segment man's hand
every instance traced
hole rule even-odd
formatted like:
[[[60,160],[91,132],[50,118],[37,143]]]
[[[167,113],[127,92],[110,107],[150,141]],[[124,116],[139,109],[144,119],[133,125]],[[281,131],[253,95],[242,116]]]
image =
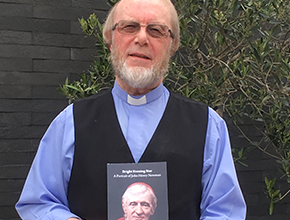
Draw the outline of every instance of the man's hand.
[[[69,220],[82,220],[78,218],[68,218],[70,219],[66,219]]]

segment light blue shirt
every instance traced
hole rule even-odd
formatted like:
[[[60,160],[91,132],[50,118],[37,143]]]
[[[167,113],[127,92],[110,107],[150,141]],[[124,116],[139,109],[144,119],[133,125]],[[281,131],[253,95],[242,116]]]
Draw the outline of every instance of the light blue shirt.
[[[73,103],[65,109],[56,117],[47,130],[41,141],[36,155],[27,178],[20,198],[15,207],[23,220],[34,220],[38,219],[47,220],[65,220],[71,217],[78,217],[71,213],[68,207],[67,193],[67,189],[73,163],[74,147],[74,132]],[[203,188],[201,206],[201,220],[241,220],[245,219],[246,211],[246,206],[238,182],[232,158],[228,133],[226,125],[223,119],[219,117],[215,111],[209,108],[208,115],[208,121],[206,139],[204,150],[204,158],[202,180],[202,186]],[[143,97],[131,97],[115,83],[112,93],[118,118],[122,131],[134,158],[135,162],[138,162],[153,134],[163,114],[170,94],[166,88],[161,84],[158,88],[150,92]]]

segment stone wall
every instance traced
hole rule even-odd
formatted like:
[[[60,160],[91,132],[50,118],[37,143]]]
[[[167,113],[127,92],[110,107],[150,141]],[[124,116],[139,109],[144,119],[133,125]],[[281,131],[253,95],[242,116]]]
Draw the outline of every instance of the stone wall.
[[[94,47],[94,39],[84,37],[77,18],[86,18],[93,12],[103,20],[109,8],[106,1],[72,0],[0,0],[0,7],[0,219],[14,220],[19,218],[14,208],[35,153],[40,139],[46,130],[48,125],[58,112],[68,104],[65,97],[55,90],[63,83],[67,77],[71,79],[76,78],[78,74],[87,71],[96,53]]]

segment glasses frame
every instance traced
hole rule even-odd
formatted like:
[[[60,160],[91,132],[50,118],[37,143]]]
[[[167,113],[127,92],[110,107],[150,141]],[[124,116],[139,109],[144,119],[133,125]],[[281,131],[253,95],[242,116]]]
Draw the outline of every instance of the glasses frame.
[[[113,32],[116,29],[116,27],[119,32],[119,33],[129,35],[133,35],[139,32],[141,28],[142,27],[146,27],[146,31],[150,36],[154,38],[158,38],[159,37],[155,37],[151,35],[150,34],[147,30],[147,27],[151,25],[159,25],[165,27],[167,30],[168,28],[169,35],[163,38],[167,38],[169,36],[173,39],[174,39],[174,35],[171,29],[166,25],[161,24],[157,23],[152,23],[145,25],[143,25],[136,21],[130,20],[120,20],[119,22],[115,23],[115,24],[112,29]],[[136,32],[132,33],[120,32],[121,31],[117,27],[118,25],[121,21],[122,22],[125,21],[133,22],[137,24],[139,24],[139,28]]]

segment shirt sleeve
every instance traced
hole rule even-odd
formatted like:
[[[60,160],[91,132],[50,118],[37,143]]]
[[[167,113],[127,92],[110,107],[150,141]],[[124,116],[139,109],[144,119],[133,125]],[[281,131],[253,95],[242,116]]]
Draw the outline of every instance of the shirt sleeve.
[[[38,219],[47,220],[65,220],[72,217],[78,217],[71,213],[68,207],[67,194],[68,180],[69,182],[72,167],[74,150],[74,132],[73,109],[71,104],[56,117],[47,130],[41,141],[36,155],[27,178],[21,195],[16,207],[17,210],[22,219],[27,220],[34,220]]]
[[[203,188],[201,206],[201,220],[244,220],[246,213],[246,206],[237,178],[231,152],[231,148],[229,138],[227,127],[223,119],[218,116],[215,111],[209,108],[208,124],[207,131],[204,154],[204,160],[202,182]]]

